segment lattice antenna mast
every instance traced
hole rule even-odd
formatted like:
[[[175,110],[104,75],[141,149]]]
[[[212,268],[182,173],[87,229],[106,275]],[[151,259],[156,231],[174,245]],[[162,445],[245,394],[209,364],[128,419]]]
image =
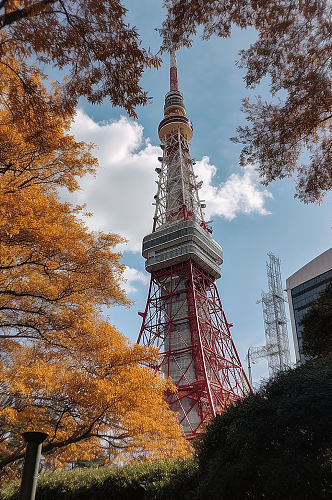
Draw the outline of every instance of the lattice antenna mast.
[[[266,345],[258,347],[250,347],[247,356],[249,375],[251,380],[251,365],[263,358],[267,359],[270,378],[280,371],[287,370],[291,365],[289,344],[285,306],[285,301],[282,285],[280,266],[280,259],[270,252],[268,254],[269,259],[266,264],[269,292],[262,292],[260,303],[262,303],[265,332]]]
[[[262,304],[265,329],[266,345],[268,353],[268,364],[271,377],[279,371],[285,370],[290,367],[290,354],[285,305],[285,301],[282,285],[280,266],[280,259],[270,252],[268,255],[269,259],[266,264],[268,280],[268,285],[269,291],[266,293],[262,292]]]
[[[234,401],[245,396],[250,390],[250,386],[233,342],[215,282],[221,276],[220,267],[223,261],[221,246],[212,238],[210,229],[205,222],[202,210],[205,205],[199,200],[198,191],[200,185],[196,180],[189,145],[193,132],[192,123],[186,115],[183,97],[178,87],[176,56],[173,50],[170,55],[170,91],[165,95],[164,117],[157,128],[164,155],[159,159],[161,166],[156,169],[158,176],[158,189],[155,198],[155,209],[152,233],[143,238],[142,254],[146,261],[145,268],[152,275],[145,312],[139,314],[143,317],[138,343],[158,347],[161,355],[160,365],[156,367],[166,377],[170,377],[178,389],[176,394],[166,396],[172,409],[178,413],[180,422],[188,439],[194,438],[205,426],[209,419],[225,409]]]

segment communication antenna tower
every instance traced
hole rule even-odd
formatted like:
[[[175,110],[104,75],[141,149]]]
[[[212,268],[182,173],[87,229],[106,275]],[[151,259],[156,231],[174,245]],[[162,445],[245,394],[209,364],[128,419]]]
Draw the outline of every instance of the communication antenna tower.
[[[183,96],[178,87],[176,52],[170,51],[170,91],[165,95],[164,117],[157,128],[164,156],[158,158],[160,165],[156,170],[158,176],[152,232],[143,239],[142,254],[146,261],[145,268],[152,276],[145,311],[139,314],[143,317],[138,343],[159,348],[161,359],[157,369],[166,377],[170,377],[177,388],[177,392],[166,396],[171,408],[179,414],[179,420],[188,439],[194,438],[205,426],[210,418],[223,411],[234,401],[245,396],[251,389],[231,336],[230,325],[226,319],[215,282],[221,276],[220,267],[223,261],[222,247],[211,237],[212,229],[203,217],[204,201],[199,199],[198,191],[201,186],[194,172],[195,161],[191,158],[189,144],[193,134],[193,126],[186,114]]]
[[[280,266],[280,259],[272,253],[268,253],[269,259],[266,264],[268,281],[268,292],[262,292],[261,299],[258,303],[262,303],[265,332],[266,345],[259,347],[249,347],[247,355],[249,378],[252,384],[252,365],[260,359],[266,358],[268,362],[269,374],[271,378],[280,371],[286,370],[291,367],[290,357],[290,353],[285,306],[285,301],[282,285]]]

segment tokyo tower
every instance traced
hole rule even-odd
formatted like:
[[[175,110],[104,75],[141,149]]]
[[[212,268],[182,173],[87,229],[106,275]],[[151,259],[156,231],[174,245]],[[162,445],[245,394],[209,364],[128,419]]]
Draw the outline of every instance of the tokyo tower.
[[[193,134],[193,127],[186,113],[182,94],[178,89],[176,52],[170,51],[170,91],[165,95],[164,117],[157,128],[164,156],[158,158],[160,165],[156,170],[158,177],[152,233],[143,238],[142,254],[146,261],[146,269],[151,275],[148,297],[144,313],[139,313],[142,317],[142,324],[137,343],[159,348],[161,358],[159,366],[155,367],[165,376],[169,376],[177,388],[177,393],[165,395],[171,408],[179,414],[179,420],[188,439],[194,438],[205,426],[210,418],[223,411],[234,401],[245,396],[251,389],[235,347],[219,296],[215,280],[221,277],[220,266],[223,261],[222,248],[211,236],[212,230],[205,221],[202,209],[206,207],[199,198],[198,191],[201,186],[193,169],[194,162],[190,154],[189,143]]]

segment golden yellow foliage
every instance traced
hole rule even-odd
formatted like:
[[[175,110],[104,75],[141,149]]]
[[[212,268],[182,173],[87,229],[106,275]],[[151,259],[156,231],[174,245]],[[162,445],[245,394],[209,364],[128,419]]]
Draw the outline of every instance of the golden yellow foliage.
[[[44,447],[45,452],[50,451],[45,460],[56,466],[84,458],[91,459],[98,455],[101,449],[105,450],[105,462],[114,461],[120,452],[132,457],[136,455],[157,458],[188,455],[189,447],[177,422],[177,417],[169,408],[163,397],[164,391],[172,389],[169,380],[163,380],[152,370],[142,367],[141,363],[155,361],[157,354],[154,350],[136,345],[130,345],[120,333],[107,322],[93,315],[88,315],[77,322],[78,338],[68,338],[61,347],[40,343],[27,346],[11,340],[5,344],[5,354],[0,365],[1,379],[4,383],[7,401],[0,409],[0,418],[3,430],[0,445],[0,467],[22,455],[23,444],[12,456],[10,441],[14,438],[15,429],[44,431],[50,435]],[[6,397],[2,389],[2,401]]]
[[[135,105],[146,103],[147,97],[137,83],[145,66],[158,66],[159,62],[140,48],[137,33],[123,22],[125,11],[119,0],[103,0],[96,2],[73,0],[33,2],[29,0],[0,0],[0,146],[0,469],[3,478],[14,477],[25,450],[20,434],[27,430],[43,430],[50,435],[43,448],[46,468],[60,467],[72,462],[97,458],[107,463],[126,460],[185,456],[191,451],[176,418],[164,400],[164,393],[175,389],[146,366],[156,364],[157,351],[131,344],[102,315],[102,307],[115,304],[130,305],[123,289],[121,254],[114,249],[123,239],[118,235],[89,231],[81,219],[84,207],[74,207],[60,200],[57,188],[79,189],[78,179],[87,173],[93,173],[98,163],[91,155],[92,145],[78,142],[68,134],[78,97],[84,95],[92,102],[99,102],[107,95],[114,104],[124,106],[133,116]],[[52,84],[40,70],[40,64],[50,63],[69,73],[62,82]],[[33,56],[36,66],[29,64]]]
[[[38,76],[38,72],[34,75],[33,82],[29,82],[29,93],[10,68],[4,67],[1,73],[0,82],[0,174],[6,174],[1,181],[1,193],[6,193],[30,186],[32,184],[46,184],[48,188],[62,186],[72,191],[78,188],[77,178],[89,173],[93,173],[98,161],[91,156],[91,146],[77,141],[71,136],[63,132],[70,127],[71,120],[71,108],[65,112],[60,105],[56,96],[46,92]],[[19,71],[19,66],[13,58],[10,62],[11,66]]]
[[[43,450],[50,453],[46,463],[54,467],[84,457],[93,458],[105,448],[104,462],[115,461],[120,451],[126,458],[140,455],[149,458],[187,455],[189,448],[175,416],[169,409],[163,398],[164,391],[170,389],[169,383],[141,364],[155,364],[157,353],[153,350],[130,344],[118,331],[100,316],[101,305],[129,304],[122,289],[122,266],[119,261],[121,255],[111,250],[122,239],[116,234],[90,233],[78,218],[70,204],[59,201],[51,186],[30,182],[23,188],[16,185],[15,172],[9,170],[0,177],[1,192],[0,217],[0,318],[2,355],[0,359],[1,380],[0,393],[0,419],[2,431],[0,438],[0,466],[5,467],[12,463],[22,456],[23,443],[19,441],[20,432],[36,429],[46,431],[50,437]],[[8,184],[16,187],[8,191]]]
[[[105,448],[104,462],[115,461],[120,451],[126,458],[140,455],[145,458],[187,455],[189,449],[175,416],[169,409],[163,398],[164,391],[170,389],[169,384],[142,364],[155,364],[157,353],[153,350],[130,344],[111,324],[100,316],[101,305],[129,304],[122,289],[122,266],[119,261],[121,255],[110,249],[122,239],[118,235],[89,232],[78,218],[69,204],[60,202],[45,185],[31,184],[25,188],[8,192],[4,181],[0,207],[0,238],[1,242],[0,279],[0,318],[2,355],[0,359],[1,380],[0,391],[0,468],[12,463],[22,456],[23,443],[19,441],[20,432],[36,429],[46,431],[50,437],[43,450],[50,453],[45,463],[55,467],[83,457],[94,458]]]
[[[1,253],[0,274],[0,318],[3,335],[13,337],[38,337],[50,334],[57,337],[70,335],[78,316],[85,314],[86,307],[104,304],[109,305],[116,302],[127,303],[124,294],[119,286],[123,267],[119,262],[120,254],[111,252],[110,248],[122,240],[116,235],[89,232],[83,224],[78,222],[69,204],[59,202],[54,194],[46,193],[44,187],[33,185],[28,188],[8,193],[2,192],[0,211],[0,249]]]

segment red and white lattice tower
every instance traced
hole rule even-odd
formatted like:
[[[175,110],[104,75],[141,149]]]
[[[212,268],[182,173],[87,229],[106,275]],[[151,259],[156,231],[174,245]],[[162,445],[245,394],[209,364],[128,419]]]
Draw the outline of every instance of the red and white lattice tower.
[[[205,221],[202,210],[205,206],[200,200],[198,194],[199,184],[194,173],[189,147],[193,132],[191,121],[187,118],[182,94],[178,89],[176,54],[173,50],[170,55],[170,91],[165,96],[164,118],[159,125],[158,132],[162,143],[163,157],[158,158],[161,164],[156,170],[159,177],[157,192],[155,196],[155,211],[152,233],[144,237],[142,253],[146,260],[146,269],[151,275],[148,299],[144,313],[140,313],[143,319],[138,341],[141,345],[152,345],[160,348],[161,360],[157,368],[177,386],[177,392],[166,396],[171,407],[179,413],[179,419],[189,440],[201,432],[210,418],[225,410],[230,403],[245,396],[251,389],[233,342],[215,282],[221,276],[220,267],[223,261],[221,247],[211,236],[212,231]]]

